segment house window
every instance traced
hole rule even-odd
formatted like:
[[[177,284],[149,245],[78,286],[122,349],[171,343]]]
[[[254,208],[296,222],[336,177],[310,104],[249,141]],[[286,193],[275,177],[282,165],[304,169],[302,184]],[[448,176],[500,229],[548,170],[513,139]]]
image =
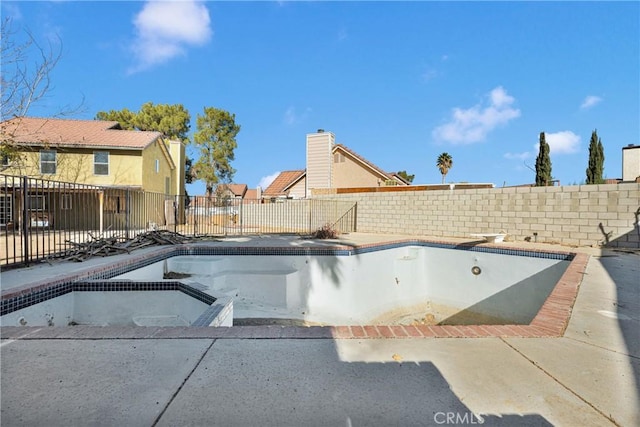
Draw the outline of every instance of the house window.
[[[10,159],[8,155],[2,155],[0,161],[0,166],[4,167],[8,167],[10,164]]]
[[[40,150],[40,174],[56,174],[56,150]]]
[[[94,154],[94,175],[109,175],[109,152],[105,151],[95,151]]]
[[[12,223],[12,200],[10,195],[0,195],[0,225],[6,225]]]
[[[339,153],[335,153],[334,156],[334,163],[341,163],[345,161],[345,158],[343,154]]]
[[[72,208],[72,195],[70,194],[62,194],[61,197],[61,210],[71,210]]]
[[[157,158],[155,161],[155,172],[158,173],[160,172],[160,162]]]
[[[31,210],[40,210],[44,211],[46,208],[46,199],[44,195],[38,195],[34,196],[29,196],[28,199],[28,209]]]

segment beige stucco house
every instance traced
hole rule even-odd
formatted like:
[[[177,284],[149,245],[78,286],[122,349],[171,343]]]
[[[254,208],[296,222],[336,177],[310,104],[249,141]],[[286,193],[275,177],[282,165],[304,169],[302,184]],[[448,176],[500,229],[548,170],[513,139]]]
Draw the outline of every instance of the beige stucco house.
[[[263,192],[263,198],[267,199],[290,198],[304,198],[311,197],[313,190],[336,188],[360,188],[410,184],[394,173],[388,173],[344,145],[335,143],[335,134],[321,130],[316,133],[308,134],[306,138],[306,169],[283,171],[276,178]]]
[[[166,141],[160,132],[122,130],[118,122],[112,121],[56,119],[50,118],[32,118],[24,117],[2,122],[0,126],[1,141],[10,141],[18,152],[18,157],[11,161],[3,158],[2,173],[27,176],[79,184],[137,188],[147,191],[171,195],[184,194],[184,172],[185,146],[179,141]]]
[[[173,222],[174,216],[166,211],[166,207],[175,202],[182,206],[182,199],[173,197],[184,194],[185,156],[185,145],[179,141],[167,141],[160,132],[122,130],[117,121],[80,120],[22,117],[0,123],[0,137],[3,144],[10,144],[15,154],[11,159],[4,157],[0,168],[2,174],[75,184],[98,186],[103,190],[82,190],[87,194],[96,194],[96,210],[106,213],[109,218],[100,217],[100,227],[105,226],[105,221],[123,219],[130,210],[127,204],[138,204],[148,212],[154,212],[143,218],[139,218],[139,222],[166,223]],[[80,208],[64,209],[65,204],[49,190],[47,195],[42,195],[42,210],[54,217],[68,216]],[[14,219],[19,215],[17,189],[7,189],[0,196],[3,209],[3,217]],[[134,198],[131,191],[144,190],[145,194],[138,191]],[[80,219],[89,216],[77,214]],[[181,206],[177,212],[184,211]]]

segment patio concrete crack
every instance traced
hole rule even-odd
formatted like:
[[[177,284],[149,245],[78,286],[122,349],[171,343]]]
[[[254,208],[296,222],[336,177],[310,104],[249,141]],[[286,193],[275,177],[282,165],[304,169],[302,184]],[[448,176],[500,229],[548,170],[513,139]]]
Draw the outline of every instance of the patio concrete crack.
[[[198,367],[204,358],[215,343],[218,339],[213,339],[210,345],[206,349],[203,353],[187,376],[184,379],[180,385],[173,394],[165,406],[160,413],[156,418],[152,424],[152,427],[156,426],[159,422],[171,404],[173,402],[184,386]]]
[[[535,361],[527,356],[505,340],[504,338],[500,337],[500,340],[504,342],[505,344],[523,357],[549,377],[559,385],[590,407],[605,418],[615,425],[621,427],[621,424],[616,421],[611,415],[607,415],[595,406],[569,387],[563,383],[549,372],[546,370]]]
[[[591,343],[574,338],[563,336],[563,338],[571,340],[587,345],[611,352],[625,356],[633,359],[640,360],[640,356],[636,356],[628,353],[622,352],[605,347],[601,346]]]

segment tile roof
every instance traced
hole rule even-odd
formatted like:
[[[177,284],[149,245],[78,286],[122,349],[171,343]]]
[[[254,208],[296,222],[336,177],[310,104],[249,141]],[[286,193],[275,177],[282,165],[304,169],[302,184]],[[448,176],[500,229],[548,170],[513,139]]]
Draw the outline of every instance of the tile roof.
[[[128,149],[143,149],[162,136],[161,132],[149,131],[132,131],[120,129],[118,122],[114,121],[82,120],[22,117],[9,120],[0,123],[0,137],[5,138],[11,138],[16,144],[33,145],[41,145],[75,147],[102,147]]]
[[[244,196],[247,190],[247,185],[245,184],[223,184],[223,186],[227,188],[234,196]]]
[[[263,196],[275,197],[276,196],[287,195],[286,188],[295,182],[307,172],[303,169],[304,170],[298,170],[284,171],[279,174],[276,178],[263,192]]]
[[[257,189],[247,189],[247,190],[245,194],[245,199],[255,200],[258,199],[258,194]]]
[[[282,171],[276,178],[263,192],[263,196],[272,197],[287,195],[287,188],[291,186],[306,174],[306,170]],[[409,185],[408,183],[394,173],[388,173],[347,147],[342,144],[334,144],[332,148],[332,153],[336,153],[336,150],[340,150],[344,153],[357,160],[378,174],[386,179],[392,179],[397,181],[401,184]]]

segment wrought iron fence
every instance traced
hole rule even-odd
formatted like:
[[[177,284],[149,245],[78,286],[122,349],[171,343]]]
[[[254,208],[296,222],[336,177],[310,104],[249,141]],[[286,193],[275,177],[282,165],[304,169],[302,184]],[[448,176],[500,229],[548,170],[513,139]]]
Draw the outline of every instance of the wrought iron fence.
[[[201,196],[168,196],[164,194],[147,192],[138,189],[95,186],[0,174],[0,266],[23,265],[63,253],[80,243],[93,239],[112,237],[130,239],[143,232],[158,229],[168,230],[191,236],[231,236],[253,234],[309,234],[327,224],[339,232],[350,232],[356,229],[356,204],[348,201],[306,199],[270,201],[239,198],[221,198]]]

